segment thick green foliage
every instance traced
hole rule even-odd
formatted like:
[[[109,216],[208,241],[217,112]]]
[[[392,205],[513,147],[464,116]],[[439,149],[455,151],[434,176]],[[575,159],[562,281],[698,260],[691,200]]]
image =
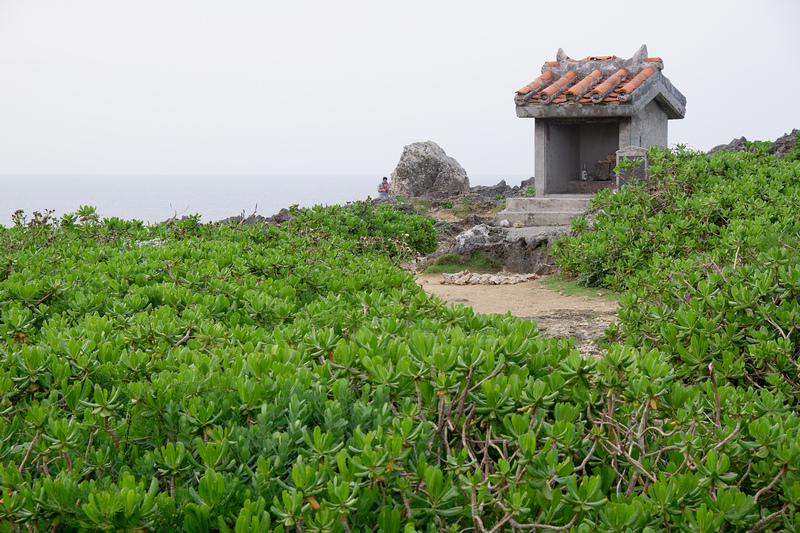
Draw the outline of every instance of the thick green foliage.
[[[707,380],[685,383],[665,352],[616,344],[602,360],[582,360],[570,339],[542,339],[533,321],[476,313],[426,295],[393,262],[410,247],[420,250],[432,243],[429,223],[411,216],[360,207],[298,210],[284,226],[204,226],[194,218],[165,227],[92,218],[90,209],[57,225],[47,222],[1,230],[0,321],[0,530],[211,531],[497,531],[502,530],[641,531],[800,530],[800,418],[786,403],[786,393]]]
[[[604,283],[618,289],[631,287],[621,299],[620,318],[630,345],[658,348],[666,354],[679,375],[689,379],[704,379],[713,373],[717,380],[742,386],[765,387],[796,405],[800,391],[800,367],[797,360],[800,346],[800,252],[798,248],[800,192],[800,162],[781,160],[766,153],[766,146],[753,146],[754,152],[731,153],[723,152],[710,156],[679,151],[651,150],[649,154],[654,179],[649,184],[598,197],[598,205],[603,207],[595,228],[559,244],[560,261],[572,272],[588,283]]]
[[[326,234],[337,234],[345,240],[358,239],[358,244],[361,248],[376,251],[381,251],[391,256],[401,256],[409,254],[420,255],[431,253],[436,249],[437,241],[433,219],[422,216],[410,215],[392,206],[384,205],[374,209],[369,202],[358,201],[346,206],[316,207],[304,210],[293,210],[295,218],[291,223],[312,232],[322,232]]]
[[[648,154],[652,178],[649,184],[633,184],[616,193],[604,190],[593,199],[594,207],[599,208],[593,228],[588,231],[583,218],[575,222],[576,236],[557,242],[554,253],[565,272],[575,275],[579,281],[591,286],[605,286],[618,290],[649,283],[653,272],[669,271],[675,261],[689,260],[695,267],[752,264],[759,252],[767,252],[770,248],[796,244],[800,226],[797,211],[800,200],[800,164],[778,159],[762,150],[754,152],[719,152],[710,156],[699,153],[651,148]]]

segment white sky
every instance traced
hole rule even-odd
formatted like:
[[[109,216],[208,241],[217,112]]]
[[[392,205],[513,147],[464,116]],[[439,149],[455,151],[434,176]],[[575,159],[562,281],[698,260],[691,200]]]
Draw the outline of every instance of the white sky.
[[[514,91],[533,80],[561,46],[575,60],[591,55],[632,56],[642,43],[665,63],[664,73],[687,98],[687,118],[670,122],[670,140],[702,151],[743,135],[750,140],[772,140],[800,125],[800,4],[797,0],[643,1],[587,3],[502,0],[393,0],[213,1],[191,0],[0,0],[0,175],[27,174],[362,174],[389,175],[406,144],[433,139],[472,175],[517,175],[524,178],[533,174],[533,120],[515,118]]]

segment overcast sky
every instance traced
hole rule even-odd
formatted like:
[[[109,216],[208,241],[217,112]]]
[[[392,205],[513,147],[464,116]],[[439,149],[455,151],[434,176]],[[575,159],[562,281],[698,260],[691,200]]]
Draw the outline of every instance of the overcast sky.
[[[0,0],[0,174],[170,174],[193,175],[390,174],[406,144],[433,139],[472,175],[533,175],[533,119],[516,119],[513,92],[533,80],[561,46],[574,60],[595,55],[632,56],[642,44],[664,61],[664,73],[687,98],[686,119],[670,121],[669,140],[701,151],[744,135],[750,140],[772,140],[800,125],[800,67],[800,3],[796,0],[642,1],[590,3],[499,0],[306,1],[94,0]]]

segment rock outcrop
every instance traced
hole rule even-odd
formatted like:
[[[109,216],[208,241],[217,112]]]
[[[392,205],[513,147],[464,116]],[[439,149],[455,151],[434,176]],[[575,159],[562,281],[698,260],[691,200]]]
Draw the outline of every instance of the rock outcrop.
[[[722,151],[730,151],[734,152],[743,151],[750,151],[746,144],[749,141],[743,136],[737,139],[735,137],[731,142],[727,144],[717,145],[707,152],[710,155]]]
[[[769,151],[777,157],[783,159],[785,155],[791,151],[797,142],[799,130],[794,128],[791,133],[785,134],[772,143]]]
[[[391,175],[390,192],[391,196],[401,196],[405,198],[422,197],[433,199],[444,199],[470,192],[469,179],[465,170],[454,158],[447,156],[443,149],[431,141],[413,143],[404,147],[400,160]]]
[[[532,177],[521,182],[520,186],[510,186],[506,184],[505,180],[502,180],[493,186],[474,186],[470,188],[470,194],[480,198],[484,198],[488,200],[494,200],[511,196],[516,196],[524,193],[529,189],[535,188],[535,178]]]
[[[569,231],[569,227],[529,228],[506,228],[484,224],[480,224],[461,233],[455,237],[450,245],[440,247],[430,258],[450,253],[469,256],[475,249],[498,261],[506,272],[545,275],[557,270],[549,251],[551,246],[560,235]]]
[[[785,155],[791,151],[797,141],[798,129],[793,129],[791,133],[785,134],[774,141],[770,145],[768,152],[782,159]],[[730,143],[716,146],[707,152],[710,155],[720,151],[753,151],[747,146],[748,140],[743,136],[738,139],[733,139]]]
[[[223,224],[230,224],[234,223],[240,225],[250,225],[263,223],[280,225],[288,221],[292,218],[290,213],[286,208],[282,208],[278,213],[269,217],[264,217],[254,213],[249,216],[245,217],[244,214],[227,218],[220,221],[219,222]]]

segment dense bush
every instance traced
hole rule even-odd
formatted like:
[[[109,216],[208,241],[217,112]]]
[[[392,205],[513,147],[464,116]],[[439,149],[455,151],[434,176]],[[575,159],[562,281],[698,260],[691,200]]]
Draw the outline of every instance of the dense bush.
[[[320,232],[324,235],[338,235],[345,243],[357,239],[360,247],[384,253],[392,257],[400,257],[408,255],[423,255],[433,252],[438,244],[433,219],[423,216],[411,215],[391,205],[384,205],[374,208],[367,202],[360,201],[344,206],[314,207],[310,209],[291,211],[296,216],[290,223],[297,228],[304,228],[301,232]]]
[[[800,369],[797,362],[800,342],[800,252],[798,248],[800,192],[800,162],[778,159],[766,152],[766,146],[753,145],[754,152],[721,152],[711,156],[682,151],[650,150],[652,180],[648,184],[625,188],[620,193],[597,196],[597,206],[601,208],[594,227],[558,244],[561,264],[588,284],[601,283],[618,289],[631,288],[621,299],[620,319],[629,342],[634,346],[657,347],[670,357],[670,363],[682,378],[703,379],[713,373],[717,379],[741,386],[765,387],[795,405],[800,394]]]
[[[673,262],[686,260],[705,269],[754,263],[759,253],[796,244],[800,226],[797,211],[800,200],[800,167],[798,163],[778,159],[763,150],[752,152],[719,152],[713,155],[677,150],[650,148],[648,155],[652,177],[649,183],[634,183],[615,193],[607,189],[594,197],[592,206],[600,210],[590,231],[582,218],[575,221],[575,236],[557,243],[554,251],[563,270],[589,286],[605,286],[619,290],[651,283],[652,273],[672,270]]]
[[[476,313],[426,295],[395,264],[411,248],[422,252],[435,241],[428,220],[361,206],[294,210],[293,220],[280,226],[203,225],[195,218],[165,226],[144,227],[138,222],[96,219],[89,208],[56,224],[46,216],[0,231],[0,406],[0,531],[96,529],[110,531],[408,531],[727,531],[800,530],[800,419],[787,400],[789,392],[739,383],[716,372],[689,377],[646,329],[650,316],[641,316],[643,346],[614,344],[602,360],[581,359],[571,339],[542,339],[533,321]],[[797,283],[788,263],[775,267],[784,289],[758,298],[789,297]]]

